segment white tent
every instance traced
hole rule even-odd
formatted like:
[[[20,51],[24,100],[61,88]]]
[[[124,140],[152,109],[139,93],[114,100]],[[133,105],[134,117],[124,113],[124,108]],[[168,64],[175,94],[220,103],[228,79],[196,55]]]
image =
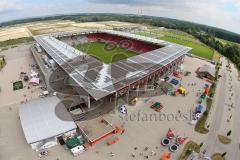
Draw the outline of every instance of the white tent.
[[[73,131],[77,128],[70,115],[67,111],[65,107],[61,102],[56,96],[52,96],[54,97],[47,97],[43,99],[39,99],[37,100],[31,101],[25,104],[21,104],[19,111],[22,128],[26,139],[27,143],[32,145],[33,148],[32,144],[37,143],[41,143],[43,146],[46,142],[46,140],[53,139],[57,136],[64,134],[64,133]]]

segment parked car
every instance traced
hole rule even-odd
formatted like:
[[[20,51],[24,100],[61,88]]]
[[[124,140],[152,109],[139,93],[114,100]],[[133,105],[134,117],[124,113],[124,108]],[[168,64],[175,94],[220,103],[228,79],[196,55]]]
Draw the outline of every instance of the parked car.
[[[179,81],[173,78],[170,82],[171,83],[175,85],[179,84]]]

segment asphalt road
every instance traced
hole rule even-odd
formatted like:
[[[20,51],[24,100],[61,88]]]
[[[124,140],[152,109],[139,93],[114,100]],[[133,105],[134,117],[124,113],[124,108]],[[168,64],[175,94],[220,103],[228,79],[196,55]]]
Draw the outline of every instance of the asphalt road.
[[[215,109],[215,113],[211,113],[213,114],[213,120],[210,126],[209,132],[202,148],[202,150],[206,150],[206,155],[210,156],[215,153],[222,153],[227,152],[226,156],[226,160],[235,160],[239,159],[240,155],[240,150],[239,146],[240,142],[240,135],[239,137],[240,129],[240,120],[239,116],[240,112],[240,97],[239,99],[240,91],[240,83],[238,80],[238,74],[236,69],[232,67],[232,72],[227,71],[226,68],[227,61],[224,57],[224,59],[222,59],[223,64],[221,68],[220,73],[223,77],[219,80],[217,88],[213,105],[214,105]],[[228,83],[227,81],[229,73],[232,77],[232,81],[231,84],[233,85],[234,101],[233,105],[234,107],[233,122],[232,133],[232,141],[230,144],[226,145],[220,143],[217,136],[218,136],[224,112],[225,103],[227,94],[229,94],[227,90],[228,86],[227,87]]]
[[[215,105],[212,107],[216,107],[214,115],[212,124],[210,124],[209,132],[206,139],[205,144],[202,148],[203,150],[206,149],[206,154],[212,156],[210,155],[214,154],[217,147],[217,146],[221,145],[217,137],[219,129],[221,125],[222,118],[225,101],[226,79],[226,64],[224,60],[221,68],[220,73],[222,76],[219,81],[217,87],[214,101],[213,105]]]
[[[228,149],[228,153],[226,157],[227,159],[231,160],[240,159],[240,135],[239,137],[240,131],[240,116],[239,118],[240,110],[240,83],[235,75],[237,74],[237,72],[235,68],[232,73],[233,75],[233,82],[232,80],[234,91],[235,96],[234,107],[235,111],[233,117],[234,115],[234,119],[232,133],[232,142],[229,146]]]

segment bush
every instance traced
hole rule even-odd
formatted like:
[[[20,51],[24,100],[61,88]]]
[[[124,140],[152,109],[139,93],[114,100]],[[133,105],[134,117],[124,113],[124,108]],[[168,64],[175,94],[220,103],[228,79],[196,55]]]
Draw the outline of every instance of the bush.
[[[188,156],[192,154],[193,150],[192,152],[192,149],[188,149],[186,152],[186,156],[187,154]]]
[[[214,97],[214,93],[210,93],[209,96],[209,97],[213,98]]]
[[[207,99],[207,106],[205,111],[204,112],[202,118],[201,116],[197,123],[195,127],[195,131],[199,132],[200,133],[204,134],[208,133],[209,130],[205,128],[205,123],[206,123],[209,112],[211,110],[212,104],[212,99],[208,98]]]
[[[203,116],[208,116],[209,112],[207,109],[205,112],[204,110]]]
[[[227,134],[227,136],[230,136],[231,134],[231,130],[229,130]]]
[[[186,143],[184,147],[183,151],[180,156],[179,159],[180,160],[187,160],[189,156],[190,155],[191,155],[193,151],[199,153],[200,151],[200,146],[196,143],[192,141],[190,141]]]
[[[0,72],[5,65],[6,65],[6,61],[5,61],[4,57],[0,57]]]

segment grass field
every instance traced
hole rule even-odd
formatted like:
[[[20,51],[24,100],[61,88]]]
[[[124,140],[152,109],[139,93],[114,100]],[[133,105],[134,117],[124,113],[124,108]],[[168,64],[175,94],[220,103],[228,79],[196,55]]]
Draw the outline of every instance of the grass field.
[[[214,52],[212,49],[205,45],[200,42],[193,37],[185,33],[172,30],[168,31],[162,30],[164,31],[156,30],[152,30],[151,33],[139,33],[139,34],[147,36],[152,36],[158,39],[159,39],[171,42],[178,44],[187,46],[192,48],[191,53],[198,56],[209,59],[212,59]]]
[[[136,53],[132,51],[127,50],[122,48],[117,47],[116,45],[104,43],[105,42],[95,41],[97,42],[93,42],[81,44],[73,46],[73,47],[90,55],[98,59],[107,64],[114,62],[131,57],[136,55]]]
[[[33,41],[33,38],[31,37],[24,37],[22,38],[14,39],[3,41],[0,42],[0,47],[4,47],[16,45],[22,43],[29,43]]]

